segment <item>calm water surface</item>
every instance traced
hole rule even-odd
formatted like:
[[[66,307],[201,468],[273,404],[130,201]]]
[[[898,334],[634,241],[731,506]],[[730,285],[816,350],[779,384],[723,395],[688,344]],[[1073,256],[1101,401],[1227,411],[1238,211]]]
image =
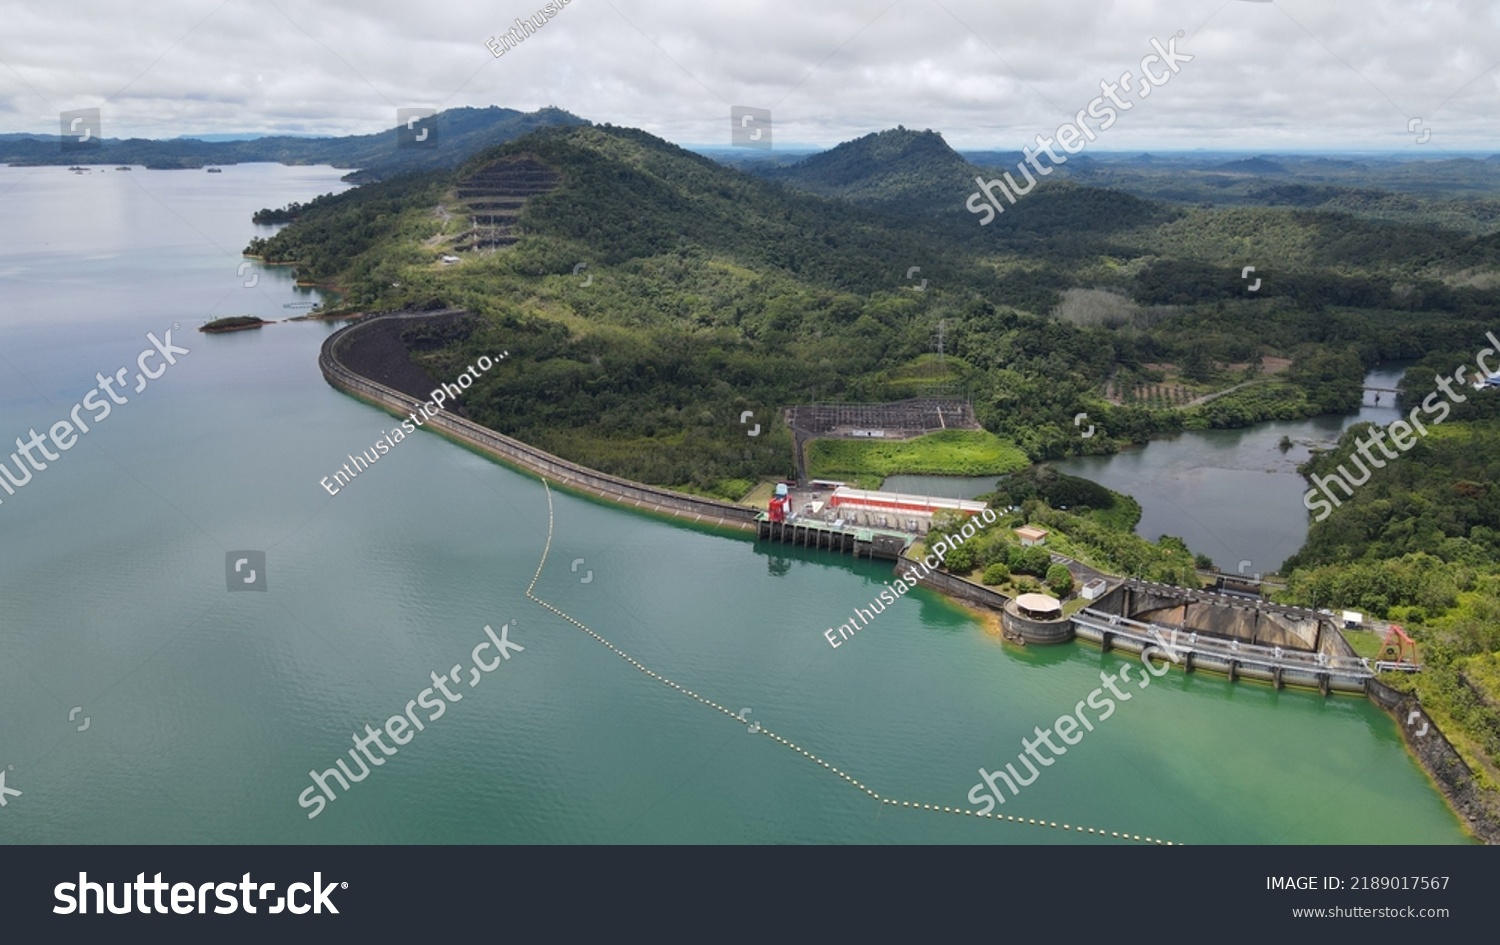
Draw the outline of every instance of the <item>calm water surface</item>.
[[[1309,514],[1301,502],[1308,485],[1295,468],[1308,459],[1312,448],[1331,448],[1344,429],[1357,422],[1388,423],[1400,417],[1391,394],[1368,392],[1358,413],[1290,422],[1267,423],[1240,430],[1186,432],[1107,456],[1078,457],[1050,464],[1062,472],[1088,478],[1139,500],[1143,510],[1137,533],[1153,541],[1165,534],[1183,538],[1194,551],[1208,554],[1219,567],[1249,573],[1274,571],[1305,542]],[[898,491],[970,499],[992,491],[999,477],[892,476],[882,487]],[[1364,383],[1369,387],[1395,388],[1406,366],[1389,364],[1369,372]],[[1284,435],[1294,444],[1284,452],[1279,446]]]
[[[1252,573],[1274,571],[1305,542],[1310,513],[1301,502],[1309,484],[1295,469],[1309,458],[1312,448],[1332,448],[1342,431],[1357,422],[1388,423],[1402,416],[1394,407],[1394,394],[1366,392],[1364,405],[1354,414],[1261,424],[1248,429],[1188,432],[1109,456],[1080,457],[1053,464],[1061,471],[1093,479],[1109,488],[1134,496],[1143,506],[1137,532],[1153,541],[1165,533],[1183,538],[1194,551],[1207,554],[1221,568]],[[1364,383],[1369,387],[1394,388],[1404,373],[1406,365],[1387,365],[1369,372]],[[1284,436],[1293,442],[1285,452],[1279,446]]]

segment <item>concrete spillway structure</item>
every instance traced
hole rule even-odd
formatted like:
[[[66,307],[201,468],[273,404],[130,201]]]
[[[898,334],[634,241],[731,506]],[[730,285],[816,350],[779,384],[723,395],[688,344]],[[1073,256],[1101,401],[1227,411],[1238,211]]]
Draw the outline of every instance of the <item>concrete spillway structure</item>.
[[[1128,581],[1073,617],[1074,634],[1108,649],[1119,648],[1138,653],[1151,647],[1189,672],[1200,669],[1223,673],[1233,680],[1243,677],[1271,682],[1275,687],[1292,686],[1315,688],[1327,695],[1332,690],[1364,693],[1374,674],[1367,661],[1357,656],[1332,621],[1314,611],[1141,581]]]
[[[1168,626],[1189,628],[1200,633],[1251,644],[1326,653],[1330,656],[1354,656],[1353,651],[1328,619],[1314,611],[1281,605],[1237,595],[1193,590],[1149,582],[1132,580],[1125,582],[1113,593],[1095,603],[1094,610]]]

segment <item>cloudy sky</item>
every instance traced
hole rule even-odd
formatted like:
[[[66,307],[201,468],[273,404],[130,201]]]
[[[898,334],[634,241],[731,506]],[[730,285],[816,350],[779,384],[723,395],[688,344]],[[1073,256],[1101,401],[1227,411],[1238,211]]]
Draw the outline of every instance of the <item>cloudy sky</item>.
[[[1100,82],[1139,71],[1154,37],[1193,57],[1089,147],[1094,150],[1198,148],[1391,150],[1423,155],[1454,151],[1500,151],[1494,118],[1500,106],[1500,5],[1490,0],[1047,0],[572,0],[518,47],[495,59],[484,42],[540,8],[546,0],[153,0],[148,4],[84,0],[0,4],[0,132],[57,132],[60,110],[100,107],[107,137],[232,133],[369,133],[393,127],[396,107],[505,106],[527,110],[553,104],[593,121],[635,126],[685,145],[727,146],[732,104],[771,109],[777,147],[825,146],[895,125],[939,130],[955,148],[1015,148],[1053,130],[1100,94]]]

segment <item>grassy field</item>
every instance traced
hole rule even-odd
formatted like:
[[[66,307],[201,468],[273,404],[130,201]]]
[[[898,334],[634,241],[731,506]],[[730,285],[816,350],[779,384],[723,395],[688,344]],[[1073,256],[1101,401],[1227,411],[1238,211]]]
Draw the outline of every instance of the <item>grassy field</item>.
[[[1343,635],[1353,648],[1357,655],[1374,659],[1379,656],[1384,634],[1372,631],[1343,630]]]
[[[930,434],[907,441],[851,440],[815,440],[807,446],[809,474],[818,478],[848,479],[855,477],[913,474],[968,476],[998,475],[1026,467],[1030,463],[1024,452],[1013,443],[988,432],[951,430]]]
[[[774,495],[775,482],[769,481],[764,481],[759,483],[752,489],[737,500],[739,504],[752,506],[763,510],[767,508],[771,499]]]

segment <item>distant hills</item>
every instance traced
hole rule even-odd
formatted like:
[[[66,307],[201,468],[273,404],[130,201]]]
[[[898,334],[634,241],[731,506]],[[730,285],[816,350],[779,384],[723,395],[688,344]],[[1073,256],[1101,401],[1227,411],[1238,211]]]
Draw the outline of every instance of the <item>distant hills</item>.
[[[719,147],[707,156],[713,161],[800,192],[857,205],[869,210],[951,226],[983,239],[1059,235],[1085,227],[1096,234],[1162,222],[1164,207],[1265,206],[1326,210],[1389,222],[1439,225],[1472,235],[1489,234],[1500,219],[1500,155],[1421,159],[1417,154],[1251,154],[1209,151],[1129,154],[1102,152],[1074,155],[982,230],[966,204],[978,176],[988,181],[1016,168],[1024,156],[1017,150],[954,151],[939,132],[898,127],[865,135],[816,153]],[[590,121],[553,106],[530,112],[494,106],[453,108],[437,114],[437,138],[427,147],[397,147],[397,130],[339,137],[210,135],[162,140],[105,138],[95,151],[62,151],[57,135],[0,133],[0,165],[127,164],[166,169],[254,162],[327,165],[351,169],[345,181],[368,184],[411,172],[452,170],[481,152],[544,129],[590,126]]]
[[[1222,171],[1243,173],[1284,175],[1289,173],[1287,168],[1282,164],[1263,156],[1250,158],[1221,164],[1216,169]]]
[[[994,179],[1007,170],[1024,185],[1026,179],[1014,168],[1022,155],[1003,152],[980,152],[981,156],[996,163],[979,166],[953,150],[937,131],[913,131],[899,127],[857,138],[788,166],[744,165],[743,170],[798,190],[898,214],[941,219],[972,234],[978,219],[965,205],[970,195],[978,190],[975,178]],[[1044,179],[981,232],[1008,235],[1024,232],[1034,236],[1086,229],[1098,233],[1165,220],[1163,210],[1128,194],[1066,182],[1063,173]]]
[[[560,109],[548,107],[529,113],[496,106],[481,109],[467,107],[445,110],[437,116],[437,136],[431,146],[398,148],[396,128],[374,134],[315,138],[296,136],[275,136],[233,141],[180,138],[165,140],[104,138],[98,150],[62,151],[58,137],[23,134],[0,135],[0,163],[23,165],[130,164],[162,169],[187,168],[257,162],[292,164],[319,164],[360,169],[345,178],[355,183],[386,179],[406,172],[453,168],[477,152],[544,128],[589,124],[585,120]]]

